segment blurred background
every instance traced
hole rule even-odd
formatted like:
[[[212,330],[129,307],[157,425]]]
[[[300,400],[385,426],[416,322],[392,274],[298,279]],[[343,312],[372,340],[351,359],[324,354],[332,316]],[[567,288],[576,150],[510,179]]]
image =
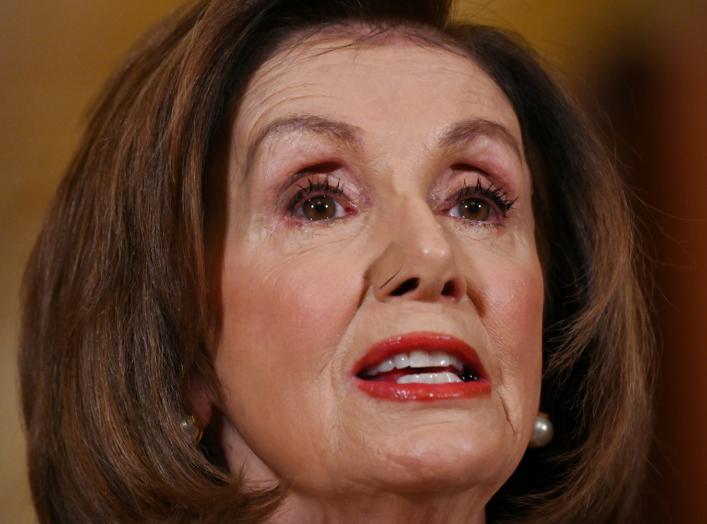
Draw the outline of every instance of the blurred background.
[[[650,258],[648,292],[654,303],[653,318],[658,331],[660,371],[657,384],[656,436],[651,456],[649,481],[643,498],[643,521],[651,523],[707,523],[707,380],[703,371],[707,370],[707,30],[707,1],[607,0],[505,0],[461,1],[456,5],[459,16],[512,29],[528,40],[539,52],[545,62],[573,90],[610,141],[634,198],[645,248]],[[131,44],[148,27],[183,2],[175,0],[1,0],[0,5],[0,333],[0,513],[0,522],[35,523],[27,485],[16,373],[19,286],[24,265],[52,195],[83,130],[85,111]]]

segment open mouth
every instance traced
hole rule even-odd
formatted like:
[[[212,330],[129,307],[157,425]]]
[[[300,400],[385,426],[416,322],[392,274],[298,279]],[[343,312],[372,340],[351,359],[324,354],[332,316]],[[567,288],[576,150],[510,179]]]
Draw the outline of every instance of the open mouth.
[[[450,335],[425,332],[417,332],[390,338],[373,345],[364,356],[354,367],[355,384],[362,390],[373,397],[397,400],[433,400],[466,397],[490,392],[490,384],[485,371],[474,349],[461,340]]]
[[[480,375],[473,364],[449,353],[436,351],[432,352],[421,350],[416,350],[409,353],[402,352],[384,360],[378,364],[365,369],[357,375],[360,379],[387,382],[394,382],[398,384],[420,383],[427,384],[441,384],[479,381]]]

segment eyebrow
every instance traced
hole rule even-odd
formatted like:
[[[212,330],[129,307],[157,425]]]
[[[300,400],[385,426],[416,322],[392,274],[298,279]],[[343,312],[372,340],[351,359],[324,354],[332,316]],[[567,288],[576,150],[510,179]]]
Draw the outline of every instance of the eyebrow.
[[[247,151],[246,165],[250,166],[255,155],[262,142],[271,137],[294,132],[302,131],[325,136],[353,149],[360,149],[363,142],[362,137],[363,133],[361,128],[347,123],[320,116],[308,114],[303,114],[276,119],[268,124],[259,132]],[[511,132],[504,126],[498,123],[483,119],[469,119],[452,124],[443,131],[438,141],[438,146],[444,148],[458,147],[481,136],[491,137],[504,143],[512,149],[522,163],[523,157],[520,145]],[[246,174],[251,170],[247,167]]]
[[[325,136],[353,149],[359,149],[362,143],[362,131],[359,127],[346,123],[311,114],[303,114],[277,119],[271,122],[261,130],[248,148],[246,165],[251,165],[253,159],[262,142],[271,137],[294,132],[302,131]]]
[[[501,141],[511,148],[522,163],[523,161],[523,154],[519,143],[510,131],[504,126],[495,122],[483,119],[469,119],[453,124],[443,131],[438,143],[439,147],[448,148],[457,147],[471,141],[480,136],[486,136]]]

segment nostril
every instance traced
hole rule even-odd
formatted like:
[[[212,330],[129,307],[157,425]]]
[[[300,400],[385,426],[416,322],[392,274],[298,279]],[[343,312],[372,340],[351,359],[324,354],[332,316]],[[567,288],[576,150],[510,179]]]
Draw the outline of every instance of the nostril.
[[[419,284],[419,278],[410,278],[405,281],[397,288],[390,294],[393,296],[400,296],[404,294],[417,288]]]
[[[446,283],[445,284],[442,290],[442,295],[445,296],[454,296],[455,294],[455,290],[456,286],[452,280],[451,280]]]

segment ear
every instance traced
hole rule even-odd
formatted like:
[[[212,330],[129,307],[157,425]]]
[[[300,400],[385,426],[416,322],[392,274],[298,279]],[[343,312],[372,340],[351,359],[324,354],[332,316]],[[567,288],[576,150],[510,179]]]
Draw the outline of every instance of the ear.
[[[194,417],[199,427],[203,429],[209,425],[213,414],[214,406],[214,401],[211,389],[206,383],[203,377],[192,375],[189,380],[184,398],[185,406]]]

